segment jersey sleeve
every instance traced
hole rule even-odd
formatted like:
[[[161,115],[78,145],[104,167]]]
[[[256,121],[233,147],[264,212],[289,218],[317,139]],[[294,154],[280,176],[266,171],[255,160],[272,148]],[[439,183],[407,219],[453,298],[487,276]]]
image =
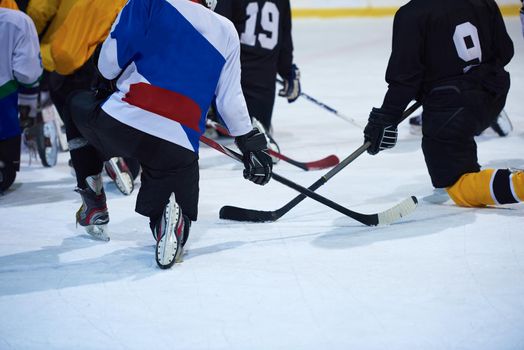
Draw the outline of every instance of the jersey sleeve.
[[[60,0],[31,0],[28,4],[27,9],[27,13],[31,18],[35,24],[38,35],[42,34],[48,24],[51,20],[57,13],[60,2]]]
[[[282,22],[282,32],[281,30],[282,38],[281,45],[278,58],[278,71],[279,75],[286,79],[290,78],[292,63],[293,65],[293,54],[292,27],[291,13],[290,2],[289,0],[282,1],[283,7],[281,10]]]
[[[39,42],[35,27],[30,18],[24,14],[24,21],[17,36],[13,54],[13,74],[18,83],[27,87],[32,87],[37,85],[43,72],[40,56]]]
[[[495,30],[495,36],[494,41],[495,47],[495,51],[497,58],[497,64],[503,67],[509,63],[512,58],[514,54],[514,48],[512,40],[507,32],[503,18],[499,8],[495,2],[494,4],[496,9],[495,16],[495,22],[494,26]]]
[[[222,69],[215,95],[215,101],[218,113],[232,136],[238,136],[243,135],[252,130],[252,126],[244,96],[243,96],[240,79],[241,75],[240,62],[240,42],[232,25],[232,35],[230,35],[229,44],[230,49],[225,64]]]
[[[116,78],[120,73],[133,59],[137,52],[134,41],[142,42],[147,30],[150,4],[150,0],[129,0],[117,17],[112,27],[110,34],[103,43],[98,62],[98,68],[101,74],[106,78],[110,80]]]
[[[382,107],[400,115],[411,101],[416,98],[422,87],[424,76],[424,66],[423,62],[424,48],[424,16],[416,16],[403,7],[395,15],[393,27],[392,52],[389,61],[386,73],[386,81],[388,84],[388,90],[385,96]]]

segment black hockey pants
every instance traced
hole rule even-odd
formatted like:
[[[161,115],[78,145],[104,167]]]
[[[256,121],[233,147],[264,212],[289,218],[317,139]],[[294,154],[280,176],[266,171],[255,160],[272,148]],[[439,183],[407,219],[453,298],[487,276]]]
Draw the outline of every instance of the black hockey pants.
[[[73,117],[73,121],[82,134],[100,153],[109,158],[115,156],[134,158],[142,165],[141,184],[135,208],[136,212],[154,220],[161,215],[171,193],[175,192],[176,200],[185,215],[192,221],[196,221],[199,191],[199,179],[198,156],[194,152],[175,144],[148,134],[120,122],[103,111],[100,107],[101,101],[96,98],[94,93],[90,91],[81,91],[71,95],[70,106],[70,112]]]
[[[422,129],[423,134],[422,147],[427,167],[434,187],[443,188],[451,186],[464,174],[481,171],[477,158],[477,147],[474,137],[488,127],[496,118],[504,106],[509,88],[509,74],[503,70],[497,71],[480,69],[477,71],[459,78],[447,80],[436,85],[424,99],[424,105]]]

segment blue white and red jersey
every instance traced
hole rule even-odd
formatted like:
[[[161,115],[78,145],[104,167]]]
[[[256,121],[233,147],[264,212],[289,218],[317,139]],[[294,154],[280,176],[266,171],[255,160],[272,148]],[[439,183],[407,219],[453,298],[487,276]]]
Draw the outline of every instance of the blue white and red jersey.
[[[211,102],[215,99],[218,111],[226,126],[233,136],[247,134],[252,127],[240,83],[240,47],[238,35],[232,23],[201,5],[185,0],[129,0],[116,19],[111,32],[103,45],[98,64],[100,72],[108,79],[117,79],[117,89],[101,107],[106,113],[123,123],[147,133],[174,143],[198,153],[199,137],[205,130],[205,118]]]

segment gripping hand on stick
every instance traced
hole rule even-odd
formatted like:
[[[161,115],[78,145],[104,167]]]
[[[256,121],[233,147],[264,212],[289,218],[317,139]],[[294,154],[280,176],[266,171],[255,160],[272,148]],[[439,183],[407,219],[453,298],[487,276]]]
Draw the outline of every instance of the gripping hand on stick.
[[[244,178],[259,185],[264,185],[271,179],[273,162],[271,158],[268,154],[266,137],[255,127],[253,130],[246,134],[235,138],[235,142],[243,155],[242,159],[245,167],[243,174]]]
[[[367,151],[369,154],[374,155],[383,150],[392,148],[396,145],[398,132],[397,128],[399,117],[383,109],[373,108],[364,131],[364,138],[366,142],[370,142],[371,144]]]

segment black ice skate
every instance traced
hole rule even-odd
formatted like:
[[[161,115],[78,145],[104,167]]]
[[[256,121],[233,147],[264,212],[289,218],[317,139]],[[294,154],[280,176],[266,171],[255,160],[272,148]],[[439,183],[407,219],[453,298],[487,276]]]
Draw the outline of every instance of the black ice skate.
[[[131,172],[123,158],[119,157],[114,157],[104,163],[105,169],[108,175],[115,183],[118,189],[125,195],[129,195],[133,192],[134,188],[134,178]]]
[[[106,198],[102,183],[101,174],[86,177],[87,189],[81,189],[77,188],[75,191],[81,195],[83,203],[76,214],[76,223],[83,226],[88,234],[99,240],[109,241],[110,239],[107,233],[107,225],[109,221],[109,217],[106,202]]]
[[[182,215],[182,211],[176,202],[175,195],[172,193],[162,215],[155,224],[153,228],[153,234],[157,242],[156,249],[156,261],[159,267],[163,269],[170,268],[176,262],[182,262],[183,247],[188,237],[190,223],[188,219]]]

